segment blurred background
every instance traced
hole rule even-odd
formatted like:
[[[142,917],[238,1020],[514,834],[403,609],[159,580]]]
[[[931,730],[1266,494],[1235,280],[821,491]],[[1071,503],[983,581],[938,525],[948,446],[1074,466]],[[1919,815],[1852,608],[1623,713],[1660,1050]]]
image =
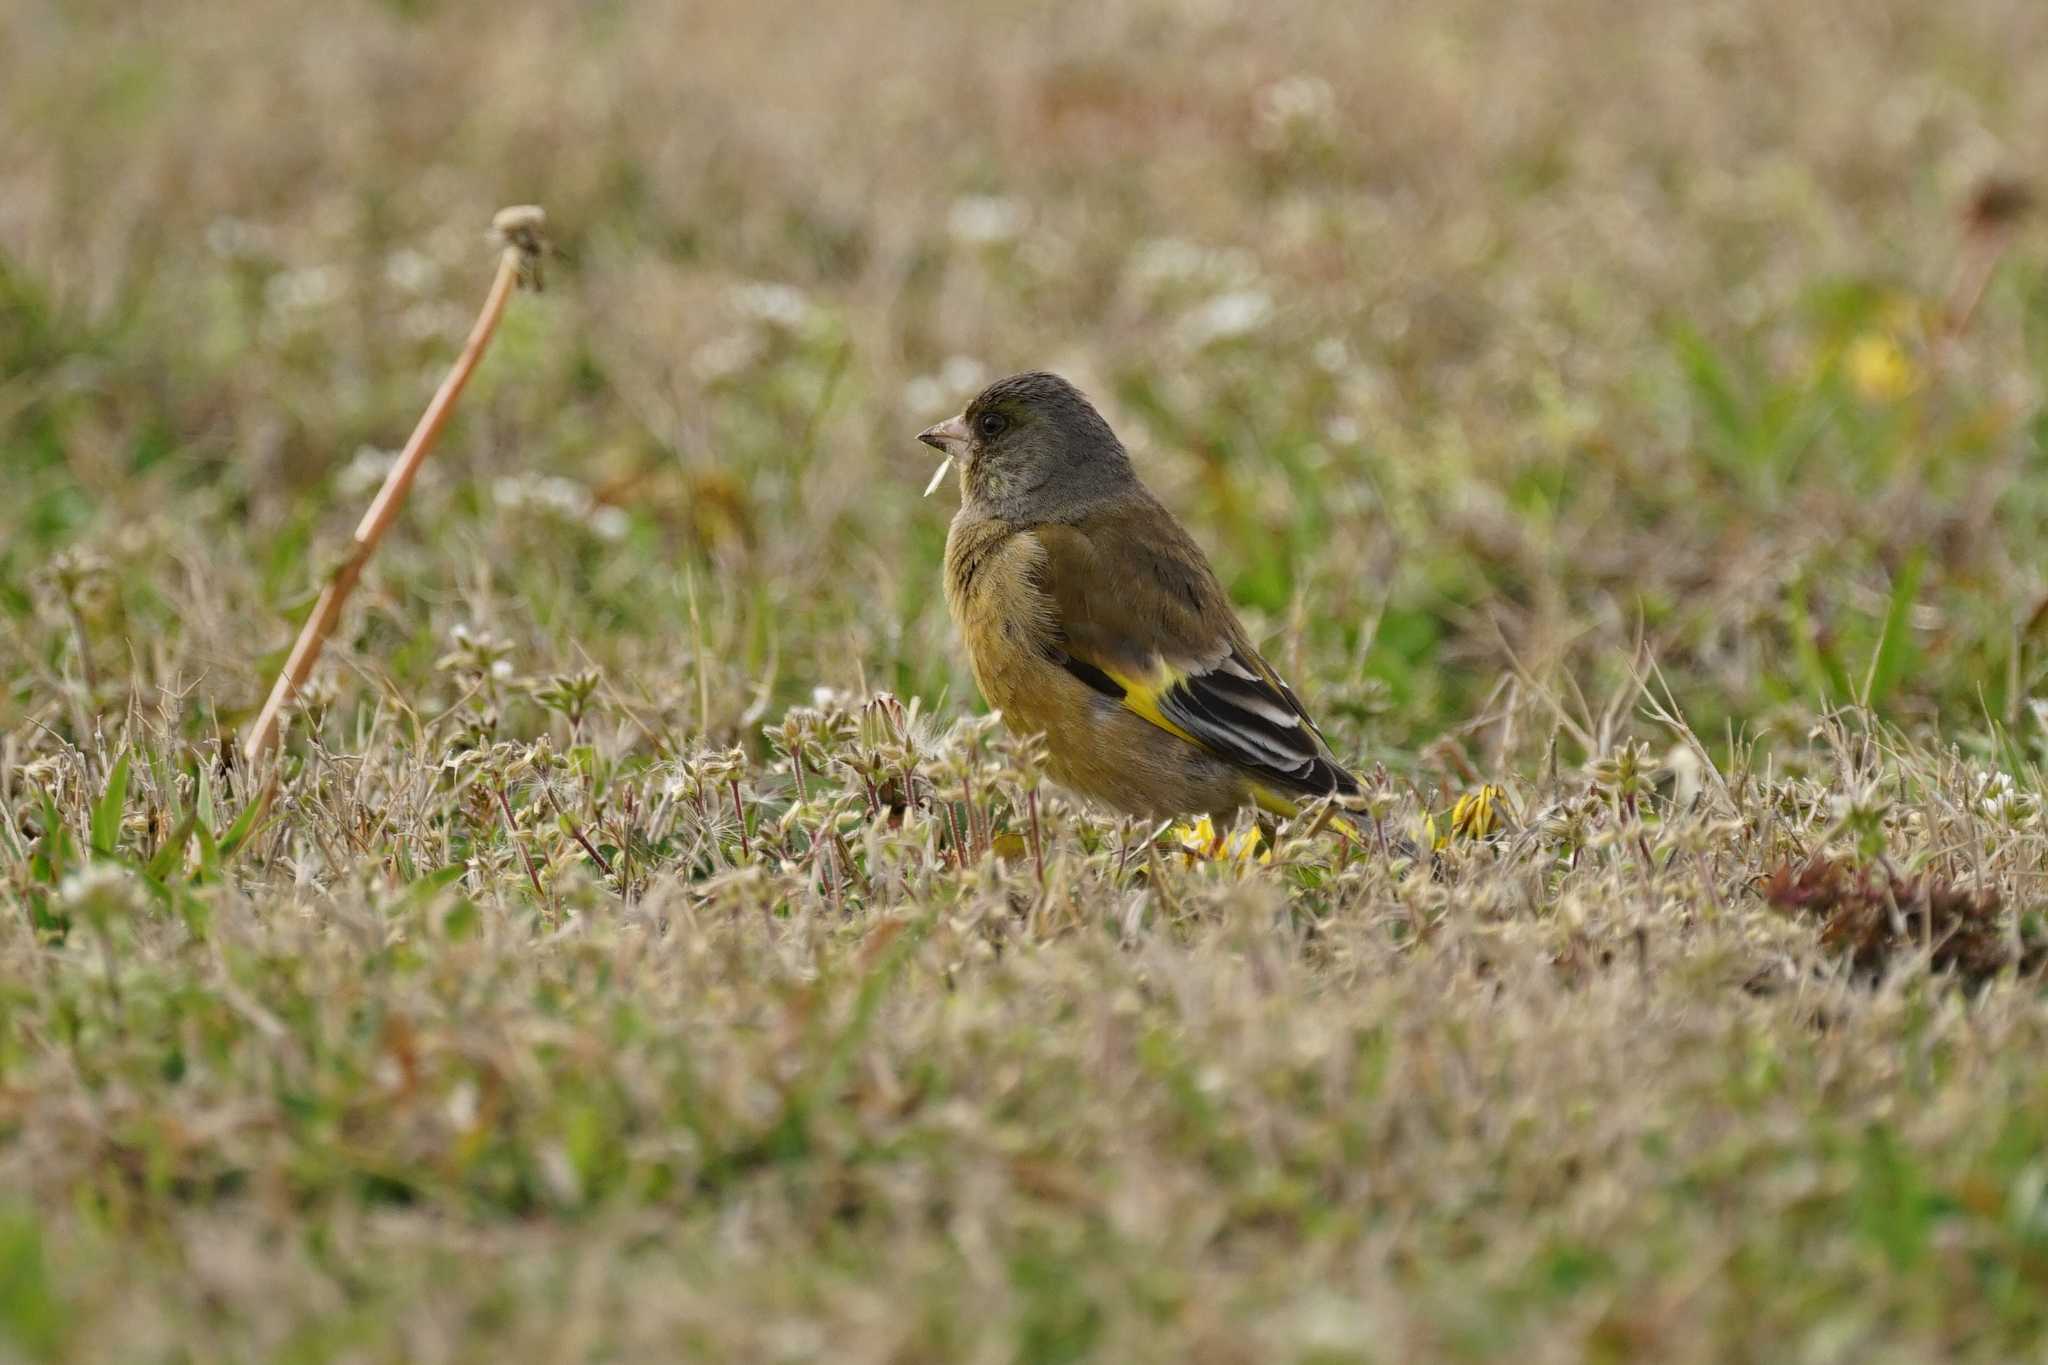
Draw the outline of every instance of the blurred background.
[[[0,657],[0,722],[70,732],[133,699],[199,737],[247,722],[327,567],[462,339],[492,268],[484,227],[502,204],[543,203],[561,248],[542,295],[522,297],[322,669],[343,728],[380,686],[415,695],[458,628],[504,642],[524,671],[600,667],[664,722],[736,734],[820,685],[888,687],[955,709],[977,705],[936,588],[952,488],[919,498],[932,465],[911,435],[1005,371],[1058,368],[1098,397],[1159,493],[1192,524],[1274,658],[1312,693],[1342,753],[1506,763],[1555,706],[1588,720],[1652,657],[1682,711],[1709,740],[1803,732],[1819,708],[1853,699],[1904,725],[1943,723],[2038,743],[2025,711],[2048,656],[2044,240],[2026,205],[2048,132],[2048,10],[2030,0],[1447,3],[718,4],[278,0],[245,7],[12,0],[0,5]]]

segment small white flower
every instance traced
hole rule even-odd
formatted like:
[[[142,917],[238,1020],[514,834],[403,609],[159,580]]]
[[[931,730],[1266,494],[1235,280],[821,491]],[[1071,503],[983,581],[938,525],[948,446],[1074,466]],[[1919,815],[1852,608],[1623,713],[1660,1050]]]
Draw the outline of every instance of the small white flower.
[[[1015,200],[1003,197],[975,195],[963,197],[952,204],[948,217],[948,231],[955,240],[970,245],[992,245],[1014,240],[1021,234],[1025,219],[1024,209]]]
[[[538,1148],[536,1168],[541,1179],[541,1183],[555,1200],[564,1205],[572,1205],[582,1202],[583,1187],[576,1165],[567,1152],[559,1143],[545,1143]]]
[[[1218,295],[1193,311],[1182,321],[1182,334],[1192,345],[1203,346],[1218,341],[1242,337],[1258,330],[1271,320],[1275,310],[1271,296],[1264,291],[1247,289]]]
[[[1204,285],[1220,288],[1248,288],[1258,280],[1257,260],[1248,252],[1238,248],[1209,249],[1177,238],[1149,239],[1134,249],[1126,270],[1132,283],[1143,291],[1154,292],[1175,286]]]
[[[270,279],[265,286],[266,305],[273,311],[283,313],[315,310],[334,302],[343,292],[342,274],[335,267],[320,265],[282,272]]]
[[[607,540],[621,540],[630,527],[630,519],[624,509],[600,503],[589,489],[575,480],[556,475],[513,475],[494,480],[490,494],[496,506],[511,511],[531,511],[558,516],[587,525],[595,536]]]
[[[445,1113],[450,1124],[457,1130],[466,1132],[475,1125],[480,1111],[478,1088],[472,1082],[464,1081],[457,1084],[450,1092],[445,1103]]]
[[[2002,771],[1977,773],[1973,782],[1975,802],[1980,813],[1995,821],[2025,822],[2039,810],[2039,800],[2032,793],[2019,790],[2010,774]]]
[[[403,248],[392,253],[385,262],[385,277],[390,284],[401,290],[412,293],[425,293],[434,288],[440,278],[440,269],[434,260],[418,250]]]
[[[91,918],[116,913],[127,913],[135,908],[135,884],[131,874],[119,865],[97,863],[67,874],[58,887],[58,900],[68,912]]]
[[[366,444],[359,447],[349,462],[336,476],[337,490],[351,498],[364,494],[381,486],[398,458],[397,452],[381,449]]]
[[[967,397],[982,387],[987,379],[987,368],[975,358],[955,354],[944,361],[936,374],[916,376],[905,383],[903,401],[906,411],[919,415],[958,411]]]
[[[403,310],[399,315],[397,329],[400,335],[410,341],[422,341],[460,336],[467,321],[460,307],[445,300],[427,299]]]
[[[1336,120],[1336,101],[1331,85],[1320,77],[1297,75],[1280,80],[1266,87],[1258,98],[1258,112],[1263,142],[1273,146],[1296,133],[1306,131],[1325,133],[1334,128]]]
[[[979,361],[963,355],[955,355],[948,358],[941,367],[939,377],[942,382],[961,392],[977,390],[985,384],[987,371]]]
[[[567,516],[576,517],[588,515],[592,508],[592,496],[583,485],[562,476],[546,476],[537,481],[535,500],[541,505]]]
[[[764,348],[759,339],[751,333],[733,333],[710,341],[697,348],[691,358],[691,368],[701,382],[713,383],[742,374],[754,367],[764,356]]]
[[[754,282],[734,287],[731,294],[733,304],[740,313],[760,322],[789,329],[799,328],[810,315],[811,306],[806,295],[794,286],[777,282]]]
[[[940,379],[934,376],[925,375],[913,377],[904,384],[903,405],[906,410],[914,414],[927,414],[936,413],[945,406],[949,390]]]
[[[1198,246],[1180,239],[1168,238],[1146,240],[1133,251],[1128,269],[1132,281],[1141,286],[1181,283],[1198,278],[1203,271],[1207,254]]]

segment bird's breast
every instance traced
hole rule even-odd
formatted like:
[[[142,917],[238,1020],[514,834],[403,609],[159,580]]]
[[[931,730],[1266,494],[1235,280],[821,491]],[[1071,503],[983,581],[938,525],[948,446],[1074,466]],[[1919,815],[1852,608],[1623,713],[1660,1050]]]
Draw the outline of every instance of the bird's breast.
[[[1051,729],[1062,718],[1048,711],[1064,691],[1065,675],[1051,661],[1047,647],[1051,630],[1048,602],[1038,585],[1045,550],[1030,533],[1000,522],[955,522],[948,536],[945,585],[949,609],[966,647],[977,684],[990,707],[1002,711],[1011,725],[1027,729]]]

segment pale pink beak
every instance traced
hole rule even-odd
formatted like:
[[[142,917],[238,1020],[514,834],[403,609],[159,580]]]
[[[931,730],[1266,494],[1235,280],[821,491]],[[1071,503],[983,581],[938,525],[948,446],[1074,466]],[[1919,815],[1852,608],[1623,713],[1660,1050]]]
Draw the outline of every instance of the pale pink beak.
[[[949,456],[955,456],[968,440],[968,430],[963,416],[955,416],[920,432],[917,439]]]

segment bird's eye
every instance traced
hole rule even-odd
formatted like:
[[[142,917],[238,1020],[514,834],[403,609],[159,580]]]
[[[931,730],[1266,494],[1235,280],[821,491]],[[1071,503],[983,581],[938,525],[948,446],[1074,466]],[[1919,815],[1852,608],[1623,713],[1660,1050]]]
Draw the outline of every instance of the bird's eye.
[[[981,414],[977,421],[978,432],[985,438],[992,438],[1001,434],[1009,424],[1009,419],[1001,412],[991,411]]]

